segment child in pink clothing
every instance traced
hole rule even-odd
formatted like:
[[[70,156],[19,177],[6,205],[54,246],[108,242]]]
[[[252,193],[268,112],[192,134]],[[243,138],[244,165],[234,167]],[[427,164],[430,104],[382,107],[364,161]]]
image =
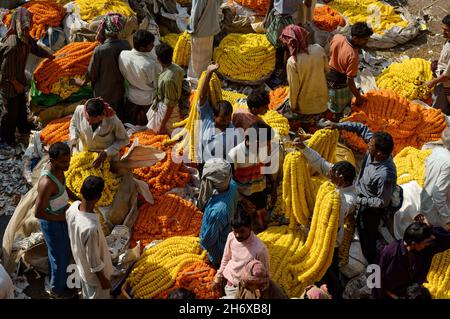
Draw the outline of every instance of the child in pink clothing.
[[[216,289],[220,288],[225,283],[225,298],[230,299],[236,298],[237,291],[244,267],[253,259],[258,260],[269,270],[269,256],[267,248],[263,242],[256,236],[251,227],[251,218],[244,210],[238,209],[232,217],[231,221],[232,231],[228,236],[221,264],[214,280]]]

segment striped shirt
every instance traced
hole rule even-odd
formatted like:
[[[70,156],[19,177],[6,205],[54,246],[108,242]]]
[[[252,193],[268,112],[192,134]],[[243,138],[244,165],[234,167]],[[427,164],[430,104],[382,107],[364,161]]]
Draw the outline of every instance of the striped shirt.
[[[2,59],[0,70],[0,87],[1,93],[4,98],[15,98],[18,94],[11,82],[11,80],[15,80],[24,85],[26,85],[25,69],[28,55],[30,52],[41,58],[46,58],[50,56],[48,52],[38,46],[34,40],[29,39],[27,43],[21,41],[17,35],[11,35],[2,40],[0,47],[0,56]]]
[[[206,206],[203,214],[202,225],[200,231],[200,243],[203,249],[207,250],[210,261],[218,268],[222,259],[224,249],[228,235],[231,231],[231,226],[230,221],[232,214],[236,211],[238,200],[237,184],[231,180],[228,191],[212,196]]]

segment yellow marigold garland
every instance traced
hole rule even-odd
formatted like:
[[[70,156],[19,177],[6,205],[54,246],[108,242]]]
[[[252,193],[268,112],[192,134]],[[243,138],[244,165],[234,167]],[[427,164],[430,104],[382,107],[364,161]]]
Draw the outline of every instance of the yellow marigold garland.
[[[179,36],[179,37],[174,48],[173,58],[173,62],[180,66],[181,67],[186,67],[189,65],[189,61],[191,52],[191,38],[190,34],[186,31]]]
[[[101,197],[96,206],[109,206],[112,202],[119,187],[120,179],[110,171],[110,164],[107,159],[100,168],[93,168],[92,164],[98,155],[97,153],[91,152],[81,152],[76,154],[72,155],[69,170],[65,173],[66,181],[66,186],[75,194],[80,198],[82,198],[80,191],[85,178],[89,176],[97,176],[102,177],[105,183],[105,187]]]
[[[425,176],[425,162],[427,157],[431,154],[431,150],[419,150],[415,148],[411,147],[406,147],[395,156],[394,160],[397,170],[397,184],[402,185],[414,180],[423,188]]]
[[[180,270],[192,263],[200,261],[206,261],[207,257],[206,252],[201,249],[198,237],[176,236],[167,239],[153,247],[146,250],[139,260],[134,266],[130,274],[126,280],[126,284],[131,288],[131,294],[134,298],[141,299],[149,299],[154,297],[173,286]]]
[[[288,119],[274,110],[269,110],[269,111],[264,114],[265,115],[260,116],[261,119],[270,126],[281,136],[288,136],[290,129],[289,123]]]
[[[380,89],[384,89],[391,90],[404,97],[411,100],[418,99],[427,99],[430,95],[431,91],[425,84],[433,79],[430,62],[419,58],[412,58],[399,63],[393,63],[380,74],[377,78],[377,84]]]
[[[237,34],[233,33],[226,36],[215,50],[214,55],[214,60],[220,64],[219,72],[225,76],[234,80],[243,81],[258,81],[271,74],[275,68],[275,49],[263,34]]]
[[[163,42],[167,44],[174,49],[180,37],[180,34],[174,33],[170,33],[160,38],[160,41]]]
[[[433,299],[450,299],[450,248],[444,252],[438,254],[433,257],[432,263],[427,277],[428,282],[423,285],[430,291]]]
[[[78,7],[80,11],[80,15],[83,21],[90,22],[95,18],[99,16],[104,16],[111,12],[119,13],[127,17],[135,15],[135,12],[131,8],[126,1],[118,0],[75,0],[75,2]]]
[[[329,162],[334,163],[336,162],[336,153],[337,145],[339,137],[339,132],[336,130],[322,129],[315,132],[308,142],[308,146],[312,148],[316,151],[325,159]]]

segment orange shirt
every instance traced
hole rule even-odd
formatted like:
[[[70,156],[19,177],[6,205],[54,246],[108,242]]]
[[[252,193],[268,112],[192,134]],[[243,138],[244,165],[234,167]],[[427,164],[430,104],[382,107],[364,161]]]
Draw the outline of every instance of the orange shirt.
[[[330,51],[330,60],[329,64],[331,68],[340,73],[345,74],[350,78],[356,77],[358,71],[359,65],[359,52],[357,48],[352,46],[346,37],[342,35],[338,34],[333,37],[331,42]]]

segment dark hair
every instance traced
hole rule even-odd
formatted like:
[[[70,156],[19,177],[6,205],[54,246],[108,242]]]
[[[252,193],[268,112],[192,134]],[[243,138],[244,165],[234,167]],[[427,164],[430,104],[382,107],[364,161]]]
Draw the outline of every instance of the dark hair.
[[[249,108],[259,108],[264,106],[268,106],[270,102],[269,95],[266,90],[253,90],[247,98],[247,104]]]
[[[62,142],[58,142],[51,145],[48,152],[49,154],[50,159],[56,159],[60,157],[60,156],[69,155],[70,155],[70,149],[68,145]]]
[[[235,211],[231,217],[231,225],[233,229],[238,229],[242,227],[251,227],[252,223],[251,216],[241,207],[243,206],[238,206],[238,207]]]
[[[414,222],[408,226],[405,231],[403,239],[406,244],[410,245],[414,242],[419,243],[426,239],[430,238],[432,235],[432,227],[424,223],[420,222]]]
[[[351,26],[351,34],[352,36],[360,38],[364,38],[369,37],[373,35],[373,31],[372,28],[370,28],[366,22],[358,22]]]
[[[172,290],[168,295],[167,299],[196,299],[196,294],[193,292],[187,289],[183,288],[177,288],[179,289]]]
[[[86,111],[89,116],[95,117],[100,116],[104,114],[104,102],[100,99],[95,98],[88,100],[86,104]]]
[[[95,176],[88,176],[83,182],[81,189],[81,193],[83,197],[86,201],[91,201],[100,199],[104,188],[104,181],[101,177]]]
[[[450,14],[448,14],[443,18],[442,23],[450,27]]]
[[[148,45],[153,44],[155,40],[155,36],[150,32],[146,30],[141,29],[134,33],[133,38],[133,45],[136,50],[147,47]]]
[[[249,128],[256,131],[256,137],[258,142],[265,142],[270,141],[274,138],[275,134],[274,130],[267,124],[265,122],[261,121],[257,121]]]
[[[223,100],[219,100],[218,102],[217,100],[216,106],[212,108],[213,110],[214,116],[216,117],[220,115],[227,116],[233,113],[233,108],[230,102],[228,101]]]
[[[389,155],[392,153],[394,146],[394,142],[392,137],[389,133],[385,132],[375,132],[372,137],[374,139],[375,143],[375,147],[376,149],[381,151],[384,155]]]
[[[350,162],[346,161],[339,161],[333,165],[332,169],[335,171],[336,175],[342,175],[344,179],[345,183],[346,182],[352,183],[356,175],[356,171],[355,168]]]
[[[169,45],[165,43],[160,43],[162,44],[157,45],[155,49],[156,54],[159,60],[164,64],[168,64],[172,63],[173,54],[173,50]]]
[[[406,289],[406,299],[410,299],[423,300],[432,299],[431,295],[428,289],[422,285],[417,284],[419,283],[415,283],[411,285]]]

